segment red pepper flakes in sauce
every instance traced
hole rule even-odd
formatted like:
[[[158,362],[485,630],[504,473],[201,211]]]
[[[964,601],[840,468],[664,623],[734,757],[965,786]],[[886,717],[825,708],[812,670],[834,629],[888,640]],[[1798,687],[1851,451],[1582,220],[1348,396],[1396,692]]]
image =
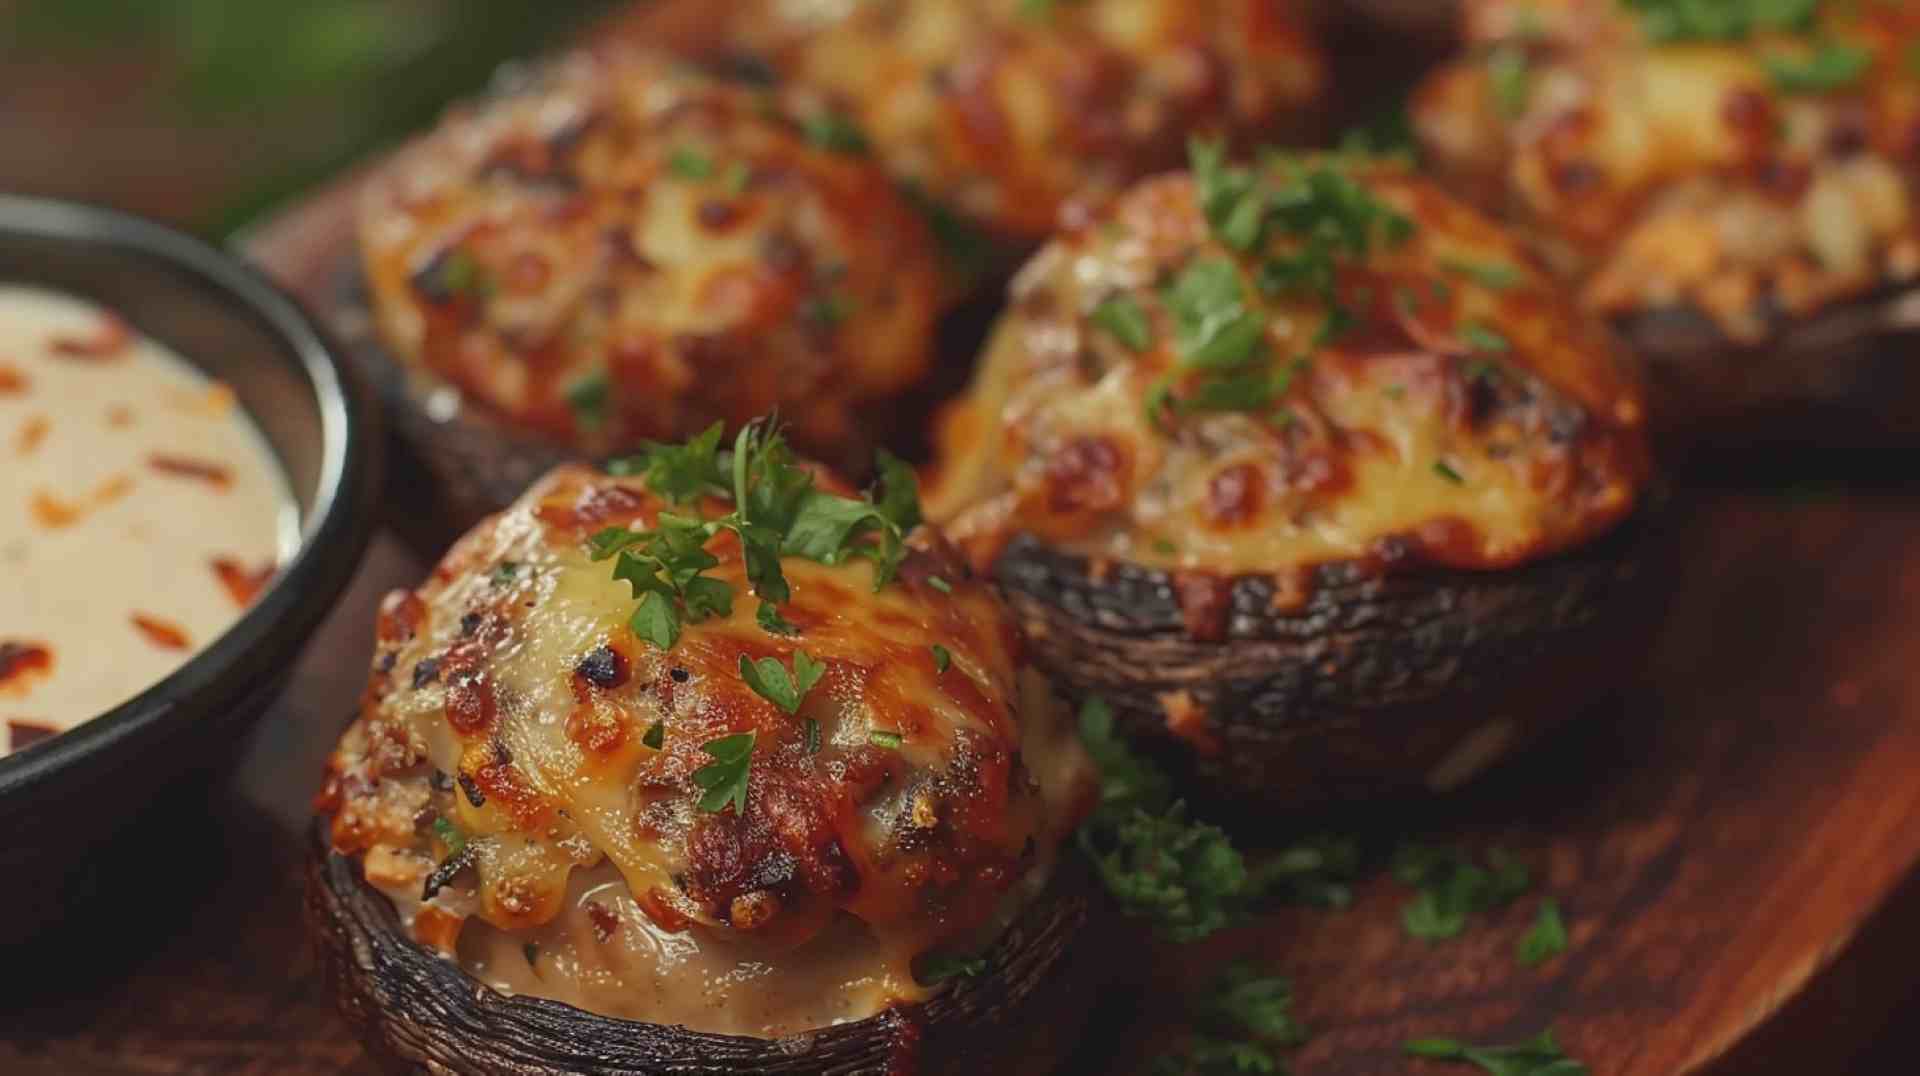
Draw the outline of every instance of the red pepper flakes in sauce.
[[[9,751],[19,751],[57,735],[61,730],[53,726],[37,722],[14,719],[8,719]]]
[[[29,507],[37,522],[51,530],[74,525],[93,510],[104,507],[124,497],[133,487],[132,479],[125,475],[116,475],[103,480],[89,496],[78,501],[69,501],[45,490],[37,490],[31,498]]]
[[[130,618],[135,627],[154,645],[163,649],[184,650],[191,648],[190,638],[182,628],[171,622],[145,613],[133,612]]]
[[[29,417],[23,421],[15,436],[14,444],[17,455],[26,456],[36,451],[43,443],[51,428],[51,421],[44,415],[36,414]]]
[[[11,641],[0,641],[0,688],[16,693],[24,693],[28,678],[36,676],[44,676],[50,672],[53,660],[52,652],[42,644]]]
[[[123,319],[109,312],[101,315],[98,325],[90,336],[57,336],[48,342],[52,353],[60,357],[90,361],[114,360],[124,356],[133,341],[132,330]]]
[[[123,405],[116,405],[108,409],[106,416],[106,421],[109,427],[118,429],[130,427],[134,421],[134,415],[131,409]]]
[[[237,605],[243,608],[251,605],[265,586],[277,572],[277,565],[269,561],[256,570],[250,570],[234,557],[216,557],[211,562],[212,569],[217,578]]]
[[[154,453],[149,456],[148,465],[156,471],[170,476],[203,481],[223,491],[232,486],[232,471],[223,465],[165,453]]]
[[[0,396],[24,395],[30,386],[30,382],[24,373],[11,363],[0,362]]]

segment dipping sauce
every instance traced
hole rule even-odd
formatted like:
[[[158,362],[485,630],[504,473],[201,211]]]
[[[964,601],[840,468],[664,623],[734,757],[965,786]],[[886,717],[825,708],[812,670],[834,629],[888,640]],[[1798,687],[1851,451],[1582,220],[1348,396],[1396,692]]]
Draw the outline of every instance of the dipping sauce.
[[[0,283],[0,581],[0,757],[96,717],[156,683],[221,635],[254,599],[299,542],[299,515],[276,456],[227,388],[137,332],[110,311],[77,297]]]

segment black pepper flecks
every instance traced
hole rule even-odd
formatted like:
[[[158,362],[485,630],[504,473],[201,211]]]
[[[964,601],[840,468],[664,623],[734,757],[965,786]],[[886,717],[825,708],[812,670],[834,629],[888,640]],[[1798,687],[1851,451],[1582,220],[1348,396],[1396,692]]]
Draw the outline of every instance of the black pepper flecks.
[[[429,657],[420,661],[414,666],[412,674],[412,685],[414,689],[419,689],[438,680],[441,663],[440,657]]]
[[[486,798],[471,777],[464,773],[460,773],[457,777],[458,784],[470,804],[476,809],[485,806]]]

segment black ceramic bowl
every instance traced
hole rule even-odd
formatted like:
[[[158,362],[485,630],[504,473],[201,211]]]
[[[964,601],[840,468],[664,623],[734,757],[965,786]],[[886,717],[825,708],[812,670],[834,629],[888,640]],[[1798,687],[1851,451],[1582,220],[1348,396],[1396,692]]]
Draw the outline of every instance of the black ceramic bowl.
[[[0,760],[0,949],[35,936],[56,920],[89,907],[98,890],[125,882],[107,869],[124,860],[129,838],[192,841],[192,834],[167,833],[155,815],[236,758],[246,730],[273,699],[305,642],[348,584],[368,540],[378,476],[377,438],[368,399],[341,367],[329,342],[293,301],[256,273],[195,239],[123,214],[46,200],[0,196],[0,282],[61,290],[101,303],[231,387],[279,457],[302,514],[302,539],[297,553],[251,608],[225,633],[172,674],[110,712]],[[139,917],[145,900],[116,901],[113,918]],[[147,892],[181,885],[183,878],[146,877]],[[5,584],[0,580],[0,627],[5,619]]]

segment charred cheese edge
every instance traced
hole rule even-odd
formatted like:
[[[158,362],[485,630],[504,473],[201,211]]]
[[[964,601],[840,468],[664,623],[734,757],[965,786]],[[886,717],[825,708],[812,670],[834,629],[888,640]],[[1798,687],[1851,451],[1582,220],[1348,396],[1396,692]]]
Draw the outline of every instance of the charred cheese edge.
[[[1055,851],[1090,806],[1092,771],[1064,708],[1022,658],[1018,636],[987,587],[929,530],[916,534],[899,579],[875,591],[871,563],[783,562],[794,600],[781,608],[802,634],[777,637],[757,624],[736,538],[724,533],[707,547],[722,562],[706,574],[735,586],[733,614],[688,624],[671,652],[636,638],[627,623],[637,603],[606,561],[591,561],[586,538],[608,525],[647,527],[664,507],[640,481],[565,467],[460,542],[419,590],[392,594],[380,615],[378,656],[360,716],[338,746],[320,802],[337,852],[360,855],[367,880],[391,897],[416,939],[455,954],[472,974],[499,988],[551,997],[612,1016],[769,1037],[872,1015],[891,1003],[926,998],[912,964],[930,951],[978,952],[1045,881]],[[747,730],[755,733],[746,812],[702,810],[694,773],[713,761],[702,746]],[[748,687],[738,663],[772,657],[791,670],[799,649],[827,667],[794,716]],[[451,862],[445,887],[424,897],[428,874]],[[807,722],[818,722],[819,752],[809,753]]]
[[[1570,548],[1610,528],[1634,509],[1649,469],[1641,389],[1604,334],[1583,320],[1519,245],[1486,218],[1394,165],[1356,164],[1350,175],[1413,224],[1409,238],[1339,270],[1338,295],[1355,316],[1354,327],[1314,350],[1330,308],[1318,296],[1270,295],[1258,283],[1263,259],[1294,250],[1283,237],[1262,251],[1238,252],[1213,235],[1186,174],[1150,180],[1043,250],[1022,272],[975,383],[941,423],[939,464],[927,506],[984,569],[1008,539],[1023,532],[1069,552],[1198,576],[1272,575],[1303,586],[1281,591],[1304,599],[1309,569],[1332,562],[1434,564],[1498,570]],[[1263,326],[1256,369],[1286,386],[1273,400],[1244,410],[1148,413],[1157,392],[1170,384],[1177,395],[1201,375],[1180,354],[1170,283],[1201,263],[1232,265],[1244,303]],[[1148,342],[1136,352],[1096,319],[1096,310],[1113,301],[1130,302],[1148,318]]]
[[[359,238],[378,328],[389,349],[504,421],[598,455],[690,436],[717,419],[736,426],[777,408],[789,414],[794,437],[817,453],[836,458],[851,440],[863,455],[867,408],[916,384],[929,367],[939,284],[939,258],[925,225],[880,169],[863,157],[820,147],[763,92],[715,81],[643,51],[612,48],[567,57],[538,72],[530,84],[451,115],[439,130],[399,155],[363,199]]]
[[[863,0],[853,3],[764,0],[734,4],[720,17],[702,0],[678,0],[636,17],[626,33],[635,40],[677,40],[687,51],[755,56],[816,104],[852,118],[894,175],[1001,234],[1038,240],[1048,234],[1074,195],[1109,195],[1142,176],[1177,165],[1189,136],[1206,132],[1263,134],[1307,127],[1306,116],[1326,90],[1326,70],[1306,17],[1291,0],[1087,0],[1042,4],[1027,0]]]
[[[1920,10],[1895,4],[1824,3],[1806,31],[1764,31],[1736,41],[1649,42],[1636,16],[1616,0],[1481,0],[1468,6],[1469,53],[1431,78],[1415,97],[1413,117],[1423,145],[1445,175],[1487,206],[1499,208],[1541,239],[1580,281],[1586,307],[1612,317],[1678,306],[1698,310],[1735,341],[1760,342],[1783,321],[1913,281],[1920,272],[1920,218],[1913,210],[1920,183]],[[1849,68],[1808,84],[1790,72],[1830,61]]]

